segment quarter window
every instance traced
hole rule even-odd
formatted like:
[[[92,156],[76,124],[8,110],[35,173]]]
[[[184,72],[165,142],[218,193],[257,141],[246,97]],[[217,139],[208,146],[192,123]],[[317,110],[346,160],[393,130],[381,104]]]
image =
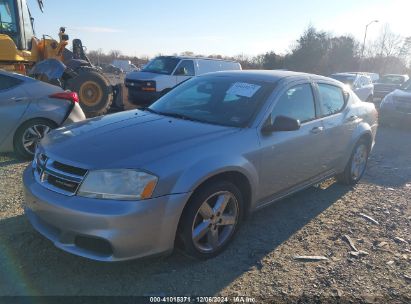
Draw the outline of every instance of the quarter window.
[[[318,84],[319,91],[320,95],[320,103],[323,116],[328,116],[340,112],[343,108],[345,104],[345,100],[343,91],[340,88],[333,85],[323,84]]]
[[[310,84],[301,84],[303,85],[298,85],[286,91],[279,99],[272,113],[273,121],[278,116],[285,116],[299,120],[301,123],[306,122],[312,120],[316,118],[314,99],[312,89]]]
[[[18,79],[13,78],[8,76],[2,75],[0,75],[0,90],[6,90],[14,87],[22,83],[22,81]]]

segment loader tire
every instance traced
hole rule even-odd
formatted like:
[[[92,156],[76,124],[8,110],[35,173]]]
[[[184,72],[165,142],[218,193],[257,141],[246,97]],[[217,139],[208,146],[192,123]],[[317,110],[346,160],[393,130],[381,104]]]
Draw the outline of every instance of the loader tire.
[[[68,81],[66,88],[78,93],[79,97],[80,105],[87,117],[93,117],[103,115],[107,113],[111,106],[113,101],[113,93],[111,85],[104,75],[92,68],[86,68],[82,67],[77,71],[78,75]]]

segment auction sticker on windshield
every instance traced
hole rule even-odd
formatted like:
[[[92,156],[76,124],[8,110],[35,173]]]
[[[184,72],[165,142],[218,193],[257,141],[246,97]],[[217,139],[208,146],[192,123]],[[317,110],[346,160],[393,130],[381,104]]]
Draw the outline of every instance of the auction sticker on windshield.
[[[240,82],[235,82],[227,92],[227,94],[250,98],[254,96],[254,95],[261,87],[261,86],[253,84]]]

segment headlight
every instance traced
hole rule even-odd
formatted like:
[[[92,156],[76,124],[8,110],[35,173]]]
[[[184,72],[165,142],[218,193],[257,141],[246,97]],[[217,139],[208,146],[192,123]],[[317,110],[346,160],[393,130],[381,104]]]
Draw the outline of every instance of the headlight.
[[[152,195],[158,180],[156,176],[141,171],[129,169],[103,170],[90,171],[81,185],[77,195],[90,198],[121,200],[142,200],[150,198]]]

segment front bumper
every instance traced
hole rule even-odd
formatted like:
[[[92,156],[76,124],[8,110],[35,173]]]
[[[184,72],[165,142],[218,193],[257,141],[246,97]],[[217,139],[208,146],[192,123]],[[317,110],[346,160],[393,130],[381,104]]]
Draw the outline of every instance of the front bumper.
[[[142,91],[133,87],[128,86],[128,100],[132,103],[136,105],[149,105],[156,101],[157,99],[161,97],[161,93],[160,92],[156,92]]]
[[[160,197],[142,201],[136,201],[132,202],[92,199],[75,196],[70,197],[48,190],[36,182],[33,176],[31,165],[23,172],[23,178],[25,197],[25,213],[34,228],[44,236],[53,242],[56,247],[73,254],[98,261],[121,261],[169,252],[173,249],[177,227],[183,208],[191,193],[179,194]]]

